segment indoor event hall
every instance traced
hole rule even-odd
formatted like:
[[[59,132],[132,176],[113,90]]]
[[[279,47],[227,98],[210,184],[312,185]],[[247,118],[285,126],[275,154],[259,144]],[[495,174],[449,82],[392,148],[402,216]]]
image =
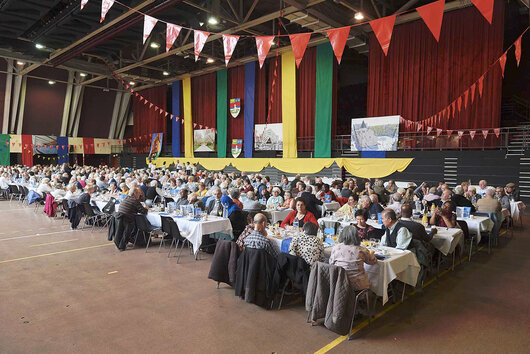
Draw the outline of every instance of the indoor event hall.
[[[0,0],[0,353],[529,353],[530,235],[530,62],[530,0]]]

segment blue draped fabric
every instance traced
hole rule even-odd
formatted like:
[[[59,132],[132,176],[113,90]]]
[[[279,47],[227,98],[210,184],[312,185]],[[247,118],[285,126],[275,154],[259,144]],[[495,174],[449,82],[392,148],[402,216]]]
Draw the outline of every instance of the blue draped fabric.
[[[181,157],[181,152],[180,131],[181,127],[180,120],[178,122],[176,118],[180,116],[180,88],[181,80],[175,81],[172,85],[172,114],[175,116],[172,120],[172,157]]]
[[[253,147],[254,125],[254,116],[255,94],[255,86],[256,62],[250,62],[245,65],[245,82],[244,113],[244,158],[253,158]]]
[[[59,136],[58,138],[57,136],[57,143],[58,147],[57,151],[58,159],[58,164],[68,163],[69,159],[69,152],[68,137],[63,137]]]

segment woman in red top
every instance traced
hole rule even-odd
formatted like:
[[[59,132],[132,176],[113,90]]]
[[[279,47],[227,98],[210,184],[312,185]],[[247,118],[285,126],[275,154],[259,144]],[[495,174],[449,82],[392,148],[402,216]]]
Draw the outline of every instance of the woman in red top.
[[[454,202],[450,201],[447,201],[443,204],[441,209],[437,208],[432,215],[429,224],[441,227],[454,228],[458,228],[456,220],[457,220],[456,213],[456,206]]]
[[[296,209],[289,213],[285,220],[281,223],[281,227],[284,228],[288,225],[293,225],[293,221],[298,221],[298,227],[302,227],[305,223],[310,222],[314,223],[315,225],[319,225],[314,215],[310,212],[306,210],[306,206],[304,200],[300,198],[296,198]]]

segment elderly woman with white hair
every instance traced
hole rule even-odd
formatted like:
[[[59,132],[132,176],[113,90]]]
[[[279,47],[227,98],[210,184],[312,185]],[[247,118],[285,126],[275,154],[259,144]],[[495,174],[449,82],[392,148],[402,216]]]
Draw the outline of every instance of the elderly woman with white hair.
[[[41,197],[43,197],[43,193],[51,193],[53,189],[51,185],[50,180],[49,178],[43,178],[36,191]]]
[[[268,199],[266,204],[267,208],[274,208],[282,206],[283,202],[283,197],[280,195],[281,191],[278,187],[274,187],[272,190],[272,196]]]

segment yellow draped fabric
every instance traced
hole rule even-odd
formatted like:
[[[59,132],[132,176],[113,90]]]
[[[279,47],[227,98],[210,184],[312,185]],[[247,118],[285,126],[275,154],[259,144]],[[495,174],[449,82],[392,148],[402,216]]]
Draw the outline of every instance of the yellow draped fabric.
[[[246,158],[242,159],[226,158],[159,158],[155,160],[157,167],[161,167],[165,163],[166,167],[173,163],[177,164],[177,160],[182,163],[189,162],[193,164],[199,163],[203,167],[208,170],[219,171],[230,165],[241,171],[254,172],[259,172],[269,165],[287,173],[313,174],[318,172],[325,168],[329,168],[334,162],[340,167],[344,167],[348,172],[357,177],[366,178],[380,178],[385,177],[397,171],[401,172],[405,170],[413,160],[412,158],[372,158],[298,158],[294,159],[286,158]]]
[[[187,77],[182,82],[183,92],[183,103],[184,135],[184,152],[186,158],[194,158],[193,135],[192,108],[191,93],[191,78]]]
[[[297,156],[296,108],[296,68],[294,55],[292,51],[289,51],[282,54],[281,59],[281,76],[282,88],[281,92],[282,96],[282,113],[283,135],[283,158],[296,158]]]

